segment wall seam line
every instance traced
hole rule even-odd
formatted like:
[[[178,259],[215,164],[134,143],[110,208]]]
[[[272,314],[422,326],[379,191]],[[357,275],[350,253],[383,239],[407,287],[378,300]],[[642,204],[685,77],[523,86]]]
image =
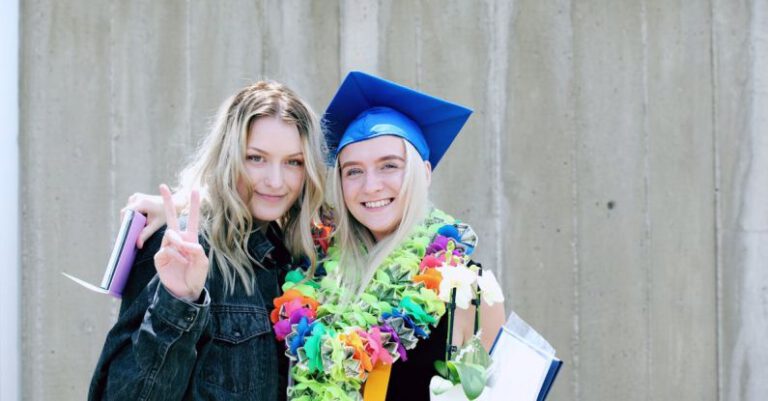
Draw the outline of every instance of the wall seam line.
[[[652,226],[650,210],[650,171],[650,134],[648,108],[649,103],[648,84],[648,69],[649,65],[648,46],[648,28],[647,1],[642,1],[641,6],[641,32],[643,65],[642,74],[643,97],[642,101],[643,157],[643,187],[644,200],[643,204],[644,210],[644,237],[645,245],[644,249],[645,257],[645,316],[646,332],[644,345],[646,360],[645,372],[648,385],[645,396],[646,400],[650,400],[654,392],[653,369],[653,354],[652,321],[653,313],[652,309],[653,275],[653,264],[651,260],[652,254],[651,250],[652,246]]]
[[[715,301],[716,305],[715,330],[716,358],[715,370],[716,378],[716,400],[723,400],[723,383],[722,366],[723,362],[722,347],[722,332],[721,328],[722,314],[722,224],[720,189],[721,182],[718,131],[718,119],[717,115],[719,90],[717,82],[718,76],[718,67],[716,37],[715,0],[710,0],[710,52],[711,84],[712,96],[711,109],[713,165],[713,184],[714,217],[715,225],[713,234],[715,243],[714,251],[715,267]]]

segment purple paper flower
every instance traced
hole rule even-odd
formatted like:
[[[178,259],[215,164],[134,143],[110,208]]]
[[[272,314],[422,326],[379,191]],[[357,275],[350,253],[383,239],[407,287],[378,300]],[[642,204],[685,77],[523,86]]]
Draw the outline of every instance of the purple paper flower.
[[[379,326],[373,326],[379,328],[380,332],[385,333],[390,333],[391,337],[390,336],[390,341],[397,344],[397,351],[403,361],[407,361],[407,355],[405,347],[402,344],[399,337],[396,332],[394,328],[393,328],[387,324],[383,324]]]
[[[436,235],[431,244],[427,247],[426,254],[433,254],[442,251],[444,251],[449,240],[449,238],[438,234]]]
[[[298,324],[302,318],[306,318],[308,323],[314,322],[316,313],[308,308],[302,307],[292,311],[289,318],[280,320],[274,325],[274,329],[276,337],[279,341],[283,341],[288,334],[292,332],[292,326]]]
[[[284,319],[279,321],[274,325],[274,329],[276,337],[279,341],[283,341],[287,335],[291,332],[291,325],[289,319]]]
[[[296,324],[300,322],[301,318],[306,317],[311,324],[315,320],[316,315],[314,311],[306,307],[302,307],[293,311],[290,316],[289,320],[291,324]]]

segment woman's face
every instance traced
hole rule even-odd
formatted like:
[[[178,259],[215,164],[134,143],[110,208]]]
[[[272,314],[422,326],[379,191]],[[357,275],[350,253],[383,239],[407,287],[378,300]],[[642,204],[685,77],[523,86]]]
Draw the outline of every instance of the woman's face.
[[[248,201],[248,191],[252,191],[248,206],[253,217],[259,222],[263,223],[277,220],[285,214],[298,198],[304,185],[305,171],[300,135],[296,126],[274,117],[261,117],[252,122],[249,130],[246,148],[245,172],[251,184],[250,189],[243,176],[238,180],[237,189],[242,200]]]
[[[406,161],[405,145],[402,138],[386,135],[344,146],[338,158],[340,164],[342,188],[345,205],[356,220],[366,227],[378,241],[395,231],[403,217],[405,202],[399,195],[403,183]]]

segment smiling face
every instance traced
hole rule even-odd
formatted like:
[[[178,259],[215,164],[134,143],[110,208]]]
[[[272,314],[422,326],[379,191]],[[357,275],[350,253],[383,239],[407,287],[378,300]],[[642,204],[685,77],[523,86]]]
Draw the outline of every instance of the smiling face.
[[[237,183],[238,194],[248,205],[249,210],[258,224],[274,221],[282,217],[297,200],[304,184],[305,172],[301,140],[297,127],[274,117],[261,117],[250,123],[246,147],[246,156],[244,164],[245,176],[240,178]]]
[[[385,135],[345,146],[338,155],[340,165],[341,181],[344,201],[347,208],[354,218],[371,232],[377,242],[394,231],[401,222],[406,202],[401,195],[406,165],[406,155],[404,141],[396,136]]]

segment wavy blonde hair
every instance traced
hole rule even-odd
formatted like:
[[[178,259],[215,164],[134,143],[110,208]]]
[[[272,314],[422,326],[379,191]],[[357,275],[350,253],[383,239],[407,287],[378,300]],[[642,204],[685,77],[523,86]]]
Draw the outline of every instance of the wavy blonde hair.
[[[410,233],[413,227],[424,219],[429,207],[428,192],[429,176],[422,159],[417,150],[407,140],[402,140],[405,146],[405,168],[403,182],[398,195],[405,203],[403,214],[395,231],[377,243],[371,232],[350,213],[344,201],[340,165],[338,158],[330,173],[328,193],[329,201],[335,210],[337,225],[333,235],[340,251],[339,268],[339,283],[349,297],[356,297],[363,292],[378,267],[383,261]]]
[[[201,233],[211,247],[209,257],[219,269],[224,279],[226,289],[233,291],[238,278],[245,288],[247,293],[251,294],[254,282],[253,265],[261,266],[248,252],[247,245],[250,233],[256,228],[254,219],[248,207],[248,199],[241,199],[237,190],[238,180],[246,175],[244,168],[248,135],[251,124],[257,119],[265,117],[275,117],[298,128],[304,158],[305,178],[302,190],[297,200],[277,222],[283,230],[286,247],[296,259],[307,255],[314,269],[317,258],[310,231],[318,216],[324,197],[325,166],[322,159],[325,149],[318,118],[309,105],[286,86],[274,81],[259,81],[241,90],[222,104],[213,122],[210,132],[203,140],[192,160],[180,174],[180,184],[178,190],[182,193],[188,193],[193,188],[199,188],[201,196]]]

